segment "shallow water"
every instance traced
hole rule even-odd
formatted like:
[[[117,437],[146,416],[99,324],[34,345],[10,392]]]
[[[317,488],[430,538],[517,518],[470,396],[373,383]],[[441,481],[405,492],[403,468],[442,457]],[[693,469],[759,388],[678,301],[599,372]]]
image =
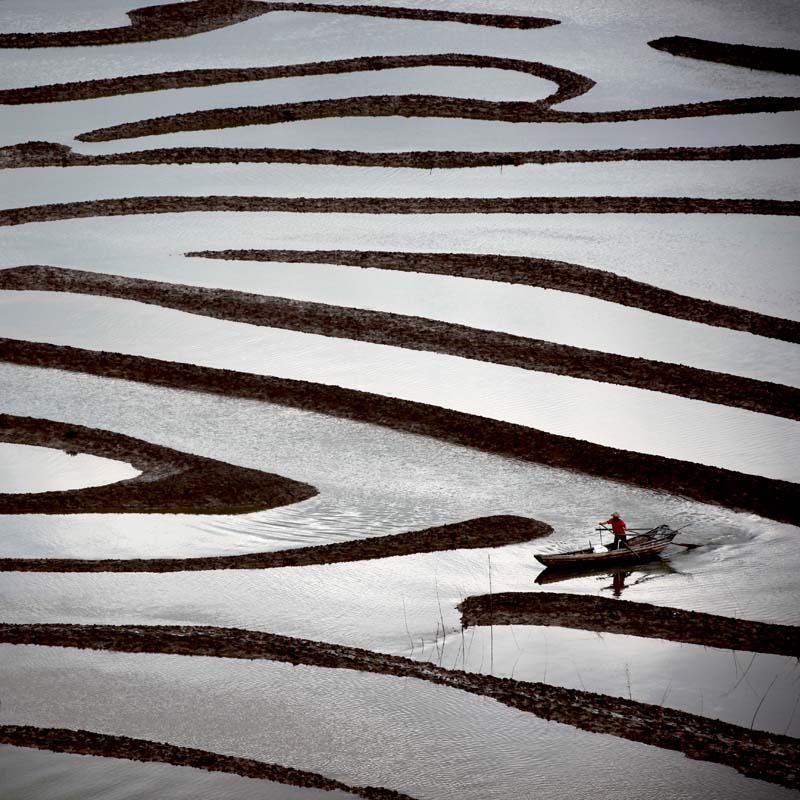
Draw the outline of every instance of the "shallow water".
[[[0,410],[104,428],[191,452],[313,483],[321,494],[301,504],[242,516],[137,515],[9,516],[0,519],[0,556],[180,557],[265,551],[389,534],[499,513],[530,515],[554,526],[553,535],[524,545],[291,569],[160,574],[0,573],[3,621],[199,624],[273,631],[621,696],[798,736],[798,669],[792,660],[628,637],[528,626],[461,631],[457,602],[491,590],[584,593],[797,626],[796,528],[758,517],[351,422],[281,407],[53,371],[0,365]],[[536,288],[319,265],[248,264],[183,258],[188,250],[232,248],[366,249],[514,254],[560,259],[608,270],[682,293],[798,320],[797,225],[793,218],[706,215],[402,216],[198,213],[63,221],[2,229],[1,263],[57,265],[418,315],[799,385],[798,347]],[[778,798],[789,792],[681,755],[548,723],[481,698],[411,680],[259,662],[3,646],[0,722],[83,727],[274,760],[348,781],[398,788],[420,798],[626,797]],[[602,110],[745,96],[798,94],[798,78],[669,56],[647,47],[647,39],[676,34],[794,48],[800,22],[791,4],[581,2],[569,0],[532,9],[525,0],[495,0],[480,10],[553,16],[564,24],[534,32],[308,13],[278,13],[200,36],[125,46],[0,52],[0,83],[11,86],[208,66],[255,66],[361,56],[452,51],[543,61],[587,74],[599,83],[564,109]],[[298,376],[415,397],[627,446],[796,479],[797,423],[658,395],[388,348],[240,326],[112,300],[4,293],[2,333]],[[180,111],[366,93],[440,92],[476,97],[533,98],[551,90],[546,82],[506,72],[429,68],[233,85],[0,110],[3,143],[57,140],[90,154],[185,145],[470,150],[700,146],[793,142],[800,112],[609,124],[519,124],[437,119],[331,119],[82,145],[72,137],[93,127]],[[378,170],[254,165],[5,171],[0,176],[7,205],[158,193],[371,195],[659,194],[795,198],[795,161],[585,164],[489,170]],[[3,748],[0,763],[19,797],[134,796],[312,797],[318,794],[177,768]],[[694,523],[681,537],[704,546],[696,550],[668,549],[664,563],[625,574],[579,576],[540,586],[534,553],[574,549],[591,537],[598,518],[619,508],[633,526]],[[0,31],[121,25],[130,1],[0,3]],[[386,0],[392,4],[467,10],[458,0]]]
[[[207,131],[186,132],[107,142],[87,143],[69,140],[76,134],[74,121],[68,119],[59,127],[48,128],[56,139],[72,146],[80,153],[97,154],[160,148],[197,146],[304,148],[385,152],[416,150],[519,151],[562,149],[599,149],[783,144],[795,141],[800,111],[762,114],[606,123],[512,123],[476,120],[407,118],[402,117],[325,119]],[[3,113],[14,114],[15,128],[23,132],[41,124],[35,107],[18,107]],[[8,139],[9,144],[25,138],[21,135]]]
[[[63,800],[67,798],[96,798],[106,800],[150,800],[155,797],[168,797],[172,800],[255,800],[343,800],[356,796],[344,792],[307,789],[197,769],[157,763],[144,763],[101,757],[42,751],[0,744],[0,771],[3,777],[3,795],[5,800]]]
[[[24,518],[5,518],[4,555],[76,554],[87,541],[85,557],[148,557],[151,538],[161,538],[158,555],[188,556],[279,549],[292,542],[313,544],[439,525],[488,514],[520,514],[542,520],[556,528],[553,536],[527,544],[492,551],[494,591],[533,591],[540,569],[532,554],[574,549],[593,536],[599,510],[622,509],[632,528],[667,522],[677,528],[691,521],[685,540],[706,545],[688,554],[680,548],[670,554],[674,572],[626,588],[624,598],[763,621],[798,624],[794,559],[798,528],[659,493],[473,451],[421,437],[273,405],[170,390],[79,375],[5,365],[0,368],[1,385],[17,386],[16,402],[32,414],[104,428],[157,441],[171,447],[311,482],[321,495],[300,505],[242,517],[197,517],[198,536],[193,536],[187,516],[175,525],[156,515],[146,538],[136,517],[128,529],[118,515],[109,518],[107,544],[100,515],[94,528],[84,519],[70,529],[68,520],[49,522],[31,516],[30,535],[14,536]],[[457,602],[469,595],[487,592],[487,551],[461,551],[349,564],[257,571],[160,575],[2,575],[3,599],[8,621],[134,622],[138,620],[251,627],[404,654],[408,646],[403,607],[414,631],[431,641],[439,616],[438,586],[448,629],[458,630]],[[558,591],[602,593],[604,584],[589,577],[558,583]],[[305,440],[319,443],[316,449],[297,445]],[[307,515],[306,525],[298,527],[299,514]]]
[[[47,448],[5,443],[0,443],[0,493],[20,493],[57,491],[103,485],[133,478],[142,473],[130,465],[122,462],[81,453],[73,453]]]
[[[148,277],[191,282],[192,274],[236,274],[236,265],[182,260],[186,251],[235,248],[335,249],[482,253],[550,258],[606,270],[687,295],[791,319],[800,320],[800,282],[796,271],[797,225],[795,218],[751,215],[615,214],[511,215],[450,214],[424,215],[315,214],[192,212],[187,213],[58,221],[23,225],[3,230],[4,248],[0,261],[5,266],[38,263],[115,272],[126,268]],[[284,270],[296,271],[294,264]]]
[[[239,371],[317,382],[426,403],[532,427],[578,439],[787,480],[799,480],[800,467],[794,458],[800,444],[800,425],[795,421],[651,391],[412,350],[218,320],[113,298],[41,292],[1,292],[0,336],[126,353]]]
[[[518,796],[519,786],[557,786],[566,768],[575,782],[575,796],[590,798],[612,790],[626,795],[649,796],[643,788],[668,782],[672,790],[692,796],[692,786],[703,785],[707,797],[774,798],[790,792],[740,777],[732,769],[685,760],[681,755],[609,737],[588,734],[511,709],[490,700],[416,680],[268,662],[91,652],[35,647],[0,647],[6,667],[3,677],[4,703],[0,718],[5,722],[57,725],[115,732],[290,764],[354,784],[379,784],[421,798],[479,798],[489,800]],[[447,747],[448,758],[440,758],[439,747]],[[56,671],[60,680],[51,689]],[[430,747],[433,734],[438,746]]]
[[[649,3],[646,9],[629,1],[612,4],[601,11],[578,3],[551,10],[550,17],[563,20],[561,25],[526,32],[460,24],[305,13],[272,13],[225,28],[186,38],[99,48],[70,48],[69,60],[54,51],[40,50],[6,53],[3,84],[8,87],[53,81],[52,75],[61,71],[60,80],[75,80],[176,69],[291,63],[375,54],[443,52],[443,41],[448,41],[450,51],[528,58],[584,72],[599,83],[581,102],[580,109],[619,108],[716,99],[725,97],[791,94],[797,81],[788,76],[679,59],[647,47],[648,39],[683,32],[688,18],[693,20],[690,35],[703,36],[703,27],[714,31],[708,38],[725,41],[741,41],[742,22],[750,17],[748,42],[755,43],[753,35],[767,38],[769,44],[791,46],[797,31],[788,2],[776,4],[758,19],[759,33],[754,33],[753,15],[730,13],[717,2],[700,11],[686,0],[664,11],[660,3]],[[619,69],[620,58],[637,64],[636,72]],[[516,12],[545,15],[544,9],[526,7]],[[15,30],[13,15],[1,24],[4,30]],[[269,50],[264,53],[263,41],[269,41]]]
[[[797,199],[800,194],[800,159],[783,159],[764,162],[635,162],[529,165],[502,170],[496,167],[440,170],[397,169],[279,164],[249,164],[132,166],[26,168],[0,171],[0,208],[122,197],[176,195],[194,196],[217,195],[297,197],[416,197],[653,196]]]

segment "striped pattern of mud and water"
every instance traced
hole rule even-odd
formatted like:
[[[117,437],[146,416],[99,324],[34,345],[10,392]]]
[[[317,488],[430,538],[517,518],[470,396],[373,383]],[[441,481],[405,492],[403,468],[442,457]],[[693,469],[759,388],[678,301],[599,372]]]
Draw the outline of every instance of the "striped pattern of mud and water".
[[[725,549],[734,532],[745,559],[769,552],[764,543],[798,525],[798,486],[788,464],[669,457],[648,442],[639,452],[608,434],[592,441],[515,421],[498,404],[469,405],[474,390],[465,384],[463,406],[408,399],[405,384],[425,381],[434,397],[438,379],[431,361],[397,374],[397,389],[271,373],[273,353],[265,348],[261,370],[171,357],[168,342],[187,337],[176,316],[155,317],[166,347],[154,355],[131,325],[126,303],[217,320],[193,344],[210,352],[230,325],[295,332],[299,359],[322,339],[639,391],[642,405],[670,396],[721,415],[734,409],[763,425],[797,424],[799,382],[775,366],[800,342],[779,252],[799,211],[791,185],[800,154],[791,123],[800,109],[796,56],[764,13],[766,32],[738,44],[739,17],[728,21],[726,41],[711,41],[708,19],[688,38],[669,13],[618,42],[622,59],[642,64],[642,89],[614,66],[611,52],[575,38],[583,11],[566,4],[561,20],[490,4],[479,13],[447,8],[203,0],[132,9],[128,25],[25,33],[4,25],[0,58],[14,65],[0,89],[0,226],[8,238],[0,274],[1,300],[30,304],[31,314],[47,314],[42,298],[63,297],[63,340],[5,329],[0,340],[1,381],[20,387],[0,418],[0,439],[123,459],[142,471],[126,482],[63,492],[3,495],[0,508],[17,530],[59,530],[62,542],[37,556],[4,540],[0,569],[10,597],[29,593],[32,611],[23,614],[17,598],[0,631],[3,646],[118,652],[149,669],[148,653],[197,662],[252,659],[320,672],[341,686],[344,697],[359,697],[351,672],[408,681],[410,709],[438,700],[477,717],[530,726],[530,716],[579,730],[609,763],[633,745],[684,754],[701,764],[697,782],[734,796],[798,787],[793,713],[761,723],[776,680],[785,689],[788,660],[750,710],[698,711],[513,676],[515,664],[468,659],[467,635],[456,624],[459,603],[468,625],[548,627],[796,657],[796,620],[766,599],[751,619],[726,606],[724,615],[700,614],[682,604],[720,608],[693,585],[691,599],[645,594],[665,605],[606,601],[577,594],[530,594],[530,546],[586,545],[587,500],[570,494],[596,491],[643,507],[688,508],[707,520],[695,559],[741,557]],[[294,753],[277,741],[255,754],[236,756],[211,734],[195,744],[171,731],[44,718],[4,695],[0,742],[20,747],[187,766],[364,797],[500,797],[523,787],[504,773],[495,786],[467,773],[439,782],[367,761],[326,769],[298,744]],[[466,281],[515,292],[538,313],[531,289],[715,330],[720,349],[700,365],[677,339],[668,359],[647,355],[648,317],[628,337],[642,339],[641,353],[461,320],[420,300],[435,287],[443,296]],[[618,226],[620,220],[669,236],[679,219],[708,219],[708,236],[725,242],[714,220],[731,218],[762,243],[763,286],[694,275],[697,267],[667,251],[664,279],[642,264],[623,269],[594,248],[585,226]],[[515,499],[454,502],[438,461],[484,471],[488,484],[531,480],[524,515]],[[121,515],[153,520],[131,555],[106,558],[80,553],[88,531],[101,539]],[[109,303],[99,331],[117,314],[121,344],[107,349],[70,338],[70,316],[94,313],[71,303],[79,295]],[[348,474],[348,514],[325,521],[337,532],[321,544],[302,546],[304,528]],[[586,191],[548,192],[543,170],[574,168],[586,176]],[[224,518],[227,533],[208,552],[192,549],[186,530]],[[372,526],[353,463],[368,456],[371,474],[360,481],[373,504],[397,509]],[[124,406],[135,397],[174,404],[181,418],[155,418]],[[380,585],[382,629],[349,597]],[[170,557],[148,557],[148,541],[186,525]],[[531,80],[517,98],[490,91],[482,78]],[[687,189],[666,182],[670,166],[688,163],[698,171]],[[758,450],[755,428],[731,429],[732,450]],[[350,302],[331,301],[324,287],[340,282],[357,287]],[[269,456],[271,439],[295,442],[297,457]],[[409,180],[442,176],[443,189],[408,191]],[[125,191],[131,169],[146,174],[154,189]],[[158,215],[183,231],[153,243]],[[528,170],[525,191],[501,183],[511,169]],[[299,534],[287,549],[268,531],[289,525]],[[496,740],[486,756],[501,766],[513,748]],[[762,164],[786,166],[760,181],[747,182]],[[402,450],[417,438],[435,449],[413,457]],[[262,419],[246,438],[219,433]],[[231,172],[223,191],[195,188]],[[464,480],[464,494],[481,495],[479,475]],[[474,240],[443,219],[472,221]],[[577,255],[565,221],[588,242]],[[379,452],[361,453],[358,425]],[[487,177],[483,191],[463,179],[467,172]],[[479,570],[488,565],[489,592],[481,598]],[[291,432],[271,433],[266,417],[284,422]],[[451,93],[433,77],[452,69]],[[385,299],[406,292],[408,312]],[[84,242],[85,261],[63,242]],[[35,398],[29,386],[62,387]],[[245,238],[234,217],[253,221]],[[256,532],[245,542],[236,519]]]

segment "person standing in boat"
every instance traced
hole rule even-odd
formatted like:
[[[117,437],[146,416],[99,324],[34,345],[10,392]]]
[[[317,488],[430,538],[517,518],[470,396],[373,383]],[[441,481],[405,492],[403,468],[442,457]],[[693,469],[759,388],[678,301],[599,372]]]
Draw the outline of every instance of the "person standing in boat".
[[[610,524],[614,538],[611,548],[613,550],[619,549],[626,545],[627,527],[625,521],[621,518],[620,513],[615,511],[610,518],[603,522],[602,521],[598,524]]]

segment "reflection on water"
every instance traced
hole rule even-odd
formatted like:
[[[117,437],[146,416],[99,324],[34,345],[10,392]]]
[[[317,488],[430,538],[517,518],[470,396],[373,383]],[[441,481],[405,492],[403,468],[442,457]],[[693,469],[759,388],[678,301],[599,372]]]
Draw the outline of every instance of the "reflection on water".
[[[132,479],[142,473],[129,464],[86,454],[18,444],[0,443],[0,493],[27,493],[68,490],[101,485]]]
[[[545,585],[563,582],[580,578],[592,578],[604,584],[599,591],[606,591],[610,590],[615,597],[619,597],[626,587],[634,586],[677,572],[668,560],[658,559],[645,564],[637,565],[635,569],[629,566],[612,569],[601,567],[579,570],[571,570],[567,571],[550,568],[544,569],[535,579],[536,584]],[[611,584],[606,584],[606,579],[611,579]]]

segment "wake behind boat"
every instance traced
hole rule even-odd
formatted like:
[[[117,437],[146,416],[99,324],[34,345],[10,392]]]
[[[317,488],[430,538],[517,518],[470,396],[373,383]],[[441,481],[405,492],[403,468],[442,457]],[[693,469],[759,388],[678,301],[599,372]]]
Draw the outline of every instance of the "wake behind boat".
[[[611,544],[603,545],[598,551],[593,548],[589,548],[557,554],[540,554],[534,556],[541,564],[552,569],[578,569],[598,565],[609,565],[639,563],[656,558],[673,540],[679,531],[674,530],[667,525],[660,525],[646,532],[630,537],[624,545],[618,549],[613,549]]]

